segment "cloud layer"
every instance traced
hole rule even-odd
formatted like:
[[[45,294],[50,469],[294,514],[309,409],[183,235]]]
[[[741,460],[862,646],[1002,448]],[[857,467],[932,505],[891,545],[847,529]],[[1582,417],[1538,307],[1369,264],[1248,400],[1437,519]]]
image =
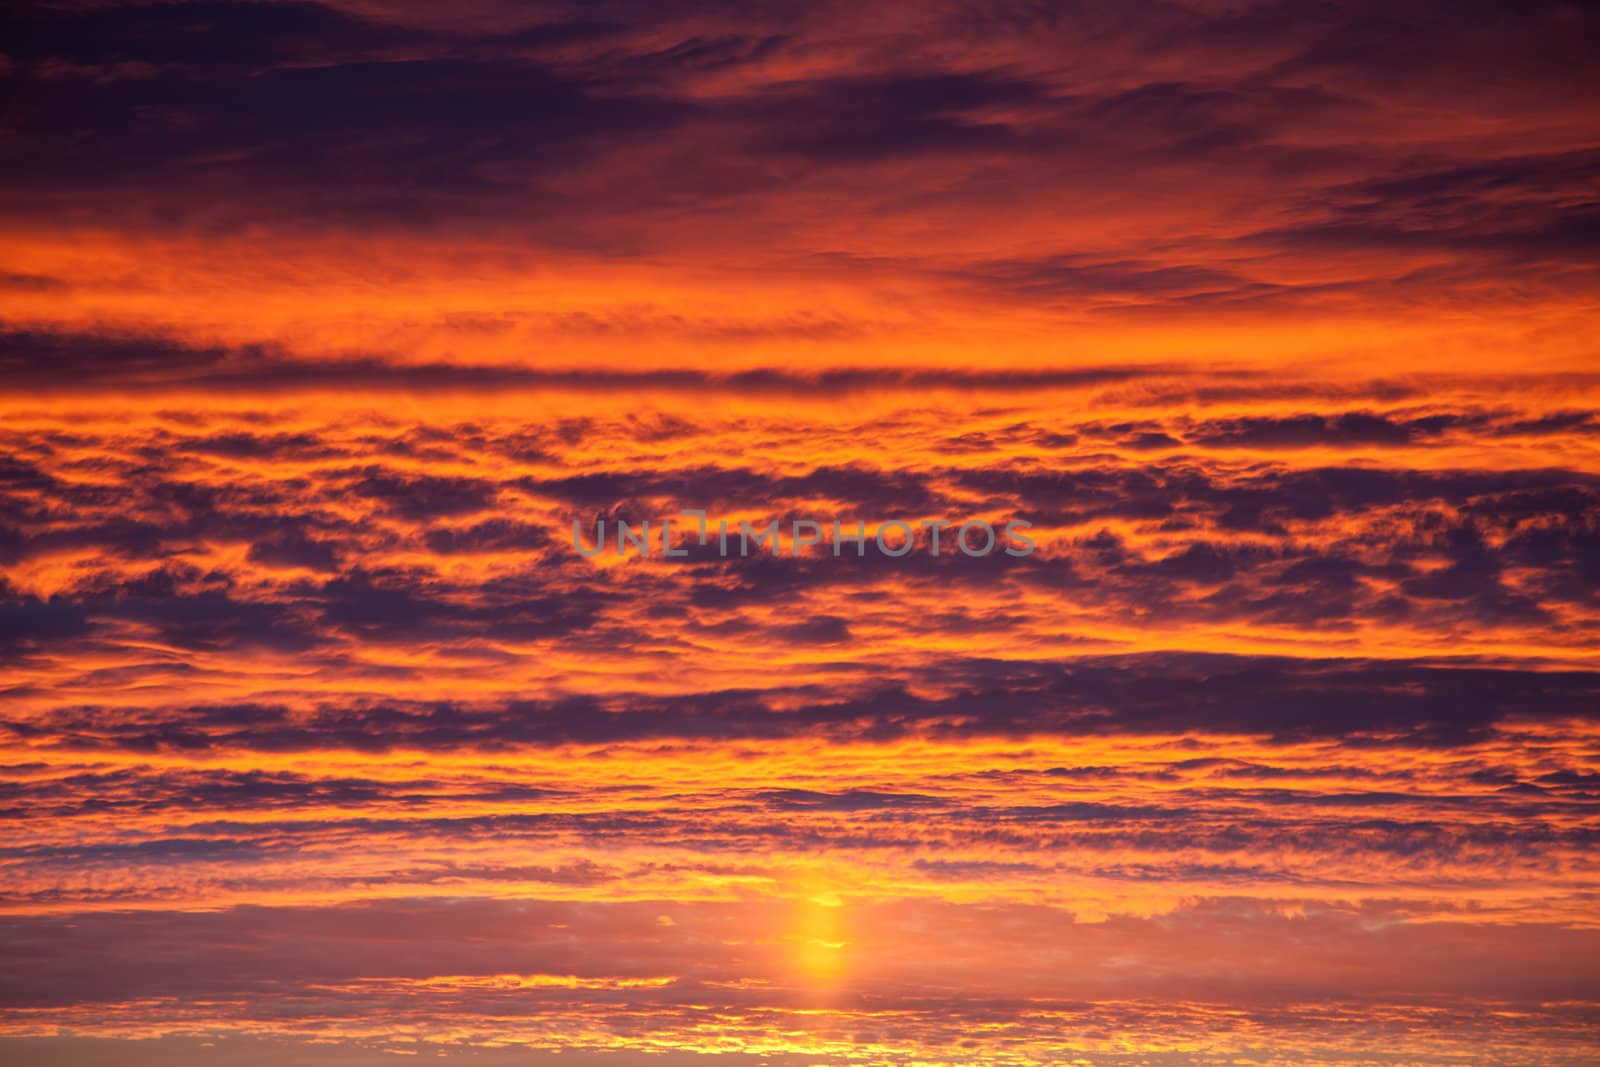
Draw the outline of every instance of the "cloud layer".
[[[26,1063],[369,1063],[409,1053],[469,1062],[688,1063],[716,1051],[741,1064],[1584,1064],[1595,1057],[1600,697],[1600,439],[1594,347],[1594,12],[1579,4],[1079,5],[188,3],[28,5],[5,14],[0,351],[0,1057]],[[739,522],[1029,521],[1030,556],[846,548],[716,553],[680,512]],[[576,552],[571,530],[671,518],[680,556]]]

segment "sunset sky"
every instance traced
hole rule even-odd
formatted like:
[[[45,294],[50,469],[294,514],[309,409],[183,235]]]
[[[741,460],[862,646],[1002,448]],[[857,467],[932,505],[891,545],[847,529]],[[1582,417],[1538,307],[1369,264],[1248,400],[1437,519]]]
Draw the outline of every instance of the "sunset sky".
[[[0,38],[0,1063],[25,1065],[373,1067],[405,1057],[487,1067],[826,1067],[1597,1064],[1600,1040],[1600,8],[1570,1],[812,3],[702,0],[8,4]],[[1031,522],[1031,555],[914,552],[790,547],[789,522]],[[721,556],[679,511],[785,527],[780,551]],[[650,521],[655,551],[582,555],[572,527]],[[661,518],[686,556],[661,557]]]

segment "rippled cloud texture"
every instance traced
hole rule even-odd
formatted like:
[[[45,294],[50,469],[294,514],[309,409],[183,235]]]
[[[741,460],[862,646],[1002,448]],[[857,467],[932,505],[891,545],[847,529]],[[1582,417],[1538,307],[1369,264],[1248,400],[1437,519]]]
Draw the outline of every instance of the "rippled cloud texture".
[[[1592,1064],[1600,1030],[1600,363],[1596,363],[1600,16],[1581,3],[391,3],[23,4],[0,17],[0,820],[0,1059],[26,1064],[374,1064],[401,1053],[465,1063],[828,1065]],[[574,552],[572,522],[659,519],[691,507],[731,520],[1031,522],[1030,556],[810,551],[724,558],[677,528],[683,558]]]

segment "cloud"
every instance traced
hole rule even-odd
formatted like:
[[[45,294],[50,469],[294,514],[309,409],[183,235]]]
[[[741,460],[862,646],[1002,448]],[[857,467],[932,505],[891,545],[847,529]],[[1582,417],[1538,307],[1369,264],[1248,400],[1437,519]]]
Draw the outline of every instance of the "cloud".
[[[50,1062],[357,1062],[400,1054],[474,1061],[824,1063],[1203,1065],[1244,1062],[1584,1064],[1593,1058],[1600,510],[1593,344],[1593,10],[1573,3],[1098,4],[576,3],[177,3],[14,6],[5,12],[0,387],[0,910],[0,1056]],[[969,558],[922,529],[907,555],[701,545],[685,507],[730,524],[1029,521],[1033,553]],[[579,553],[571,526],[671,519],[683,555]]]

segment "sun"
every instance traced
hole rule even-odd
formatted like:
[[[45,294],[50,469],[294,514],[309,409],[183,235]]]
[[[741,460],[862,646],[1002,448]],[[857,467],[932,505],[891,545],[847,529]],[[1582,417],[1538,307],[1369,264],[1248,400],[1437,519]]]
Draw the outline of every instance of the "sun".
[[[808,984],[831,986],[840,981],[846,969],[851,941],[847,934],[847,910],[845,902],[833,891],[823,890],[796,898],[790,931],[785,940],[791,945],[795,969]]]

